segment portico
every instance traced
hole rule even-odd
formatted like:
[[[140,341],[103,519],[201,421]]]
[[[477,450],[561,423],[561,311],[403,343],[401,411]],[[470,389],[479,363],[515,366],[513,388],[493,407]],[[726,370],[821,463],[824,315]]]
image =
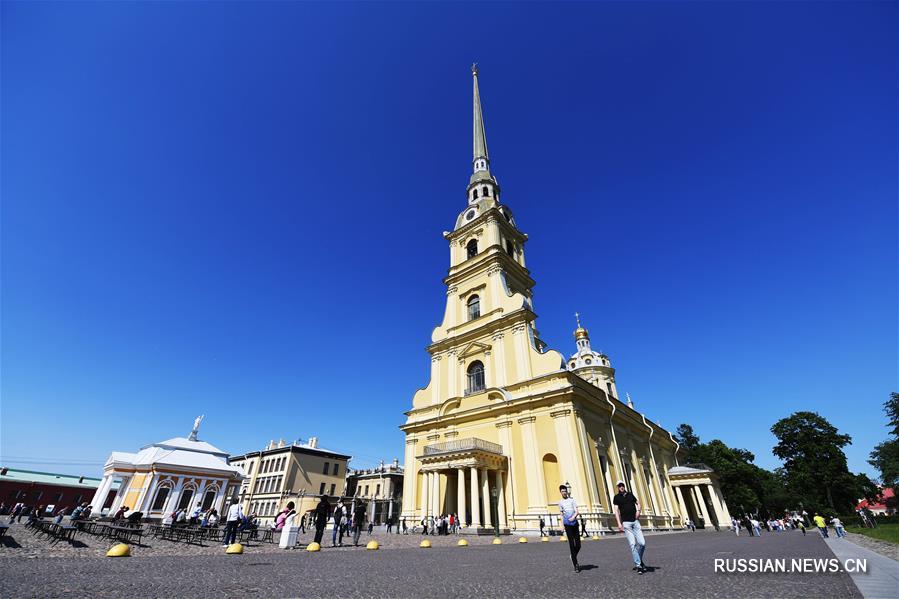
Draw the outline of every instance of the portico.
[[[714,471],[705,464],[689,464],[682,466],[677,466],[668,470],[668,474],[682,514],[687,514],[700,528],[716,526],[726,528],[731,525],[731,517]]]
[[[417,456],[419,483],[422,492],[419,498],[419,512],[426,517],[436,517],[455,512],[467,526],[467,531],[473,533],[492,532],[497,528],[504,532],[507,528],[506,513],[506,480],[507,460],[500,445],[477,438],[466,438],[425,445],[421,455]]]

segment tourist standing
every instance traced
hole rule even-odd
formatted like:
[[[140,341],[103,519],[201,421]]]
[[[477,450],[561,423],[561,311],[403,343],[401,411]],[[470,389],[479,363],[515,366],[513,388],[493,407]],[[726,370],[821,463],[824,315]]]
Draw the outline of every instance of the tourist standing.
[[[580,572],[577,556],[581,548],[581,544],[578,526],[578,512],[577,505],[574,499],[569,496],[566,485],[560,485],[559,489],[562,499],[559,503],[559,508],[562,515],[563,523],[569,546],[571,559],[576,573]]]
[[[362,530],[363,525],[365,521],[366,507],[360,500],[356,505],[352,515],[352,521],[354,529],[353,538],[354,546],[358,546]]]
[[[242,522],[244,518],[244,513],[241,505],[237,500],[233,500],[229,507],[226,522],[226,529],[222,547],[236,542],[237,532],[238,527]]]
[[[333,516],[334,525],[332,535],[332,547],[338,546],[338,534],[339,536],[339,546],[342,546],[343,531],[341,527],[343,519],[345,515],[343,505],[338,501],[337,505],[334,511]]]
[[[632,553],[632,557],[635,565],[633,569],[641,575],[647,571],[642,559],[645,548],[645,541],[639,519],[641,507],[637,498],[627,490],[624,481],[618,481],[617,485],[618,491],[613,502],[620,532],[624,532],[629,544]]]
[[[328,520],[330,511],[330,505],[326,496],[322,495],[315,509],[313,517],[314,524],[316,531],[314,539],[314,542],[320,544],[322,540],[324,530]]]
[[[279,514],[275,519],[274,528],[276,530],[281,530],[283,529],[288,518],[289,518],[296,514],[294,502],[289,501],[286,506]]]

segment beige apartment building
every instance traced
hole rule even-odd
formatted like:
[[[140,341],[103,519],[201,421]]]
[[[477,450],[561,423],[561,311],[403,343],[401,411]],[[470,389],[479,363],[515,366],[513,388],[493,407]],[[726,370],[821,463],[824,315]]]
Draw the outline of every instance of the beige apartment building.
[[[387,524],[390,520],[396,525],[399,521],[399,516],[401,509],[404,469],[395,458],[392,463],[386,465],[382,460],[377,468],[351,470],[347,478],[347,486],[346,495],[353,498],[354,502],[361,501],[367,504],[367,521],[380,525]]]
[[[262,450],[231,457],[228,463],[241,469],[246,477],[239,488],[235,487],[233,493],[241,502],[246,513],[258,515],[261,525],[272,523],[276,515],[287,502],[294,501],[298,513],[302,514],[314,508],[321,495],[327,495],[332,503],[345,492],[347,465],[352,456],[320,448],[316,437],[312,437],[306,443],[278,441],[272,441]]]

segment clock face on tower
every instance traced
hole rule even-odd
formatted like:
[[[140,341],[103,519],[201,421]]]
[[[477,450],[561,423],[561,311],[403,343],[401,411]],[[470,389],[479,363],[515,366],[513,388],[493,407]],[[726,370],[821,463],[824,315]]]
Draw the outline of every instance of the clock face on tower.
[[[473,219],[476,215],[476,211],[474,210],[470,210],[465,214],[465,219],[469,221]]]

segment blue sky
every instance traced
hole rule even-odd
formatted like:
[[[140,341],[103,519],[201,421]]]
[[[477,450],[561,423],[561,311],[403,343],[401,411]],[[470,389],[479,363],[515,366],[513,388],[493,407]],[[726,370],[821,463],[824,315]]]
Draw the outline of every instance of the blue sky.
[[[4,465],[97,475],[107,454],[189,432],[195,415],[206,414],[200,436],[233,453],[260,448],[270,439],[318,436],[322,446],[352,453],[358,468],[402,456],[401,424],[415,389],[427,384],[429,333],[442,316],[448,252],[442,235],[464,205],[471,158],[471,61],[478,61],[492,167],[523,231],[542,337],[565,354],[573,352],[573,312],[581,312],[595,347],[611,356],[621,392],[630,392],[638,408],[668,428],[689,421],[701,437],[752,450],[764,467],[773,467],[771,424],[797,410],[817,410],[855,441],[847,452],[852,470],[871,471],[865,456],[887,433],[880,405],[897,386],[897,4],[884,2],[598,3],[3,3],[2,10],[2,409],[0,447]]]

